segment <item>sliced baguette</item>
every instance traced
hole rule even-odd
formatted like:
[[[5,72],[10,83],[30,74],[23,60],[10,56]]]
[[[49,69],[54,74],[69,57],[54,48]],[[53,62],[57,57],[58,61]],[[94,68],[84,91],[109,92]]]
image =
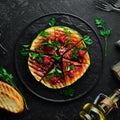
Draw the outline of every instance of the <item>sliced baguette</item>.
[[[24,104],[22,96],[11,86],[8,84],[4,82],[0,81],[0,108],[4,109],[13,113],[19,113],[23,111],[24,109]]]

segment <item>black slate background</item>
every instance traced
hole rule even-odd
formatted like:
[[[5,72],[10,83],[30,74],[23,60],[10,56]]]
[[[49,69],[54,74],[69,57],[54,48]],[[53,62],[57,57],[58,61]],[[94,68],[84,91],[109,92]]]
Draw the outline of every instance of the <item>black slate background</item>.
[[[120,87],[120,83],[116,77],[111,70],[111,66],[120,61],[120,48],[115,47],[114,43],[118,40],[120,39],[120,13],[118,12],[108,12],[102,11],[95,9],[94,5],[93,0],[37,0],[0,0],[0,34],[1,38],[0,41],[1,43],[7,50],[8,51],[6,55],[1,55],[0,53],[0,66],[7,68],[8,71],[14,75],[14,79],[19,88],[23,93],[26,98],[29,107],[29,111],[25,110],[23,113],[19,114],[13,114],[0,109],[0,120],[79,120],[79,112],[82,108],[83,105],[87,102],[92,102],[99,93],[102,92],[106,94],[110,94],[113,89]],[[103,72],[101,73],[101,77],[96,86],[87,94],[83,97],[77,100],[71,102],[63,103],[56,103],[45,101],[41,99],[40,99],[27,90],[25,87],[18,78],[18,77],[15,70],[14,61],[14,52],[15,44],[24,28],[31,22],[36,19],[46,14],[53,13],[55,12],[63,12],[68,13],[79,16],[81,18],[86,21],[96,30],[97,30],[95,25],[94,20],[96,17],[100,17],[107,21],[109,27],[113,29],[113,34],[110,36],[109,41],[108,55],[104,59]],[[108,115],[107,120],[119,120],[120,118],[120,109],[116,110],[114,110]],[[102,46],[104,46],[104,43],[102,39],[101,42]],[[118,105],[120,106],[119,102]]]

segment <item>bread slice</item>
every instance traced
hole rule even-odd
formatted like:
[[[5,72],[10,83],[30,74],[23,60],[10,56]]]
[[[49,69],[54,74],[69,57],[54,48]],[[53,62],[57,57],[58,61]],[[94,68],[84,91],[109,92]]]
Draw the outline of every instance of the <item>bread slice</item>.
[[[22,96],[11,86],[8,84],[4,82],[0,81],[0,108],[4,109],[13,113],[19,113],[23,111],[24,109],[24,104]]]

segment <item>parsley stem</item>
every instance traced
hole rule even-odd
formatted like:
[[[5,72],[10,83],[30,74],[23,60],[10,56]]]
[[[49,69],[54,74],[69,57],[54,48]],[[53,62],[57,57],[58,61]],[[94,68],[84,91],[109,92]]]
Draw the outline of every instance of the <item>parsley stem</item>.
[[[105,51],[105,56],[107,56],[108,43],[108,39],[106,35],[104,38],[105,42],[105,48],[104,53]]]

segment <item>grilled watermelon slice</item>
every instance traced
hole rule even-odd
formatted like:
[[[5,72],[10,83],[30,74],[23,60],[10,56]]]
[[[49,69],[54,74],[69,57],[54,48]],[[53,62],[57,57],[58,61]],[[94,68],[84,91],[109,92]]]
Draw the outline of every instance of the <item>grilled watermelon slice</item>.
[[[83,41],[80,41],[80,42],[73,47],[73,48],[66,52],[63,56],[63,58],[67,59],[81,63],[86,64],[90,64],[90,59],[87,48]]]
[[[40,33],[33,41],[31,45],[30,50],[32,53],[30,52],[29,54],[28,61],[28,67],[31,73],[37,81],[41,82],[44,85],[49,88],[55,89],[59,89],[70,85],[72,84],[84,75],[90,65],[90,59],[89,55],[87,51],[86,52],[82,49],[88,49],[82,40],[82,36],[76,31],[68,27],[62,26],[53,26],[55,27],[51,27],[44,30],[47,34],[48,35],[44,35]],[[79,56],[78,59],[74,59],[72,55],[75,47],[78,48],[80,47],[81,49],[80,54],[83,57]],[[34,56],[32,56],[32,54],[33,53],[38,54]],[[42,63],[41,60],[41,54],[42,56]],[[55,72],[55,74],[51,73],[54,72]]]
[[[89,66],[89,64],[81,64],[77,62],[76,62],[66,59],[63,58],[62,62],[63,60],[63,69],[64,67],[63,71],[65,79],[66,86],[68,86],[72,84],[82,77],[88,68]]]
[[[65,83],[63,71],[63,69],[59,63],[55,65],[54,65],[53,69],[50,70],[46,76],[45,75],[41,81],[41,83],[50,88],[57,89],[62,88],[66,86]]]
[[[82,39],[82,36],[76,31],[68,27],[60,26],[55,26],[54,29],[55,29],[55,33],[56,39],[60,40],[60,44],[61,43],[59,47],[59,54],[62,55],[68,50],[70,49]]]
[[[51,57],[47,55],[41,56],[41,58],[39,58],[39,53],[38,56],[38,58],[37,56],[34,60],[32,57],[31,53],[29,53],[28,64],[29,69],[31,73],[35,78],[37,81],[41,81],[42,77],[46,76],[45,75],[46,73],[47,75],[47,73],[54,63],[54,61]]]

